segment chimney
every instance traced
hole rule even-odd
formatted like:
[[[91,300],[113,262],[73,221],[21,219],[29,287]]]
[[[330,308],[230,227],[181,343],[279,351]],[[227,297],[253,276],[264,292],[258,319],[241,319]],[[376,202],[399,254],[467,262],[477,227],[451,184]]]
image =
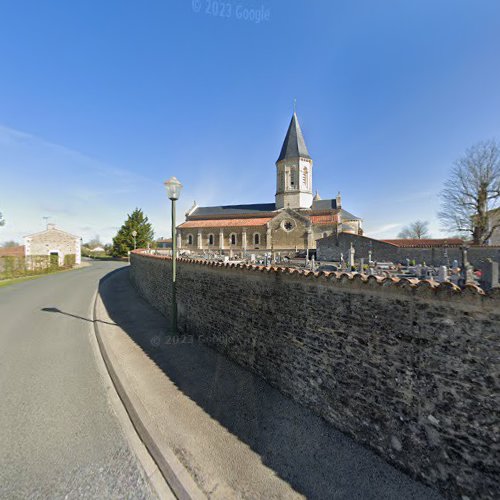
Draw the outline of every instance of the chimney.
[[[339,191],[336,198],[336,208],[338,209],[342,208],[342,206],[341,195]]]

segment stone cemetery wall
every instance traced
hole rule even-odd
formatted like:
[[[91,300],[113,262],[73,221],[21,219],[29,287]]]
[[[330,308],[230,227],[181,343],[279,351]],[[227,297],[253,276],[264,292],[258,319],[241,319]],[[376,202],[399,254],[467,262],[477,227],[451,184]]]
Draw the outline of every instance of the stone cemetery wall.
[[[178,264],[179,329],[194,336],[260,376],[298,402],[310,408],[336,427],[372,449],[413,476],[443,491],[448,497],[497,498],[500,490],[500,446],[499,423],[500,389],[500,294],[498,290],[486,294],[470,284],[463,291],[448,283],[440,284],[335,273],[319,273],[244,265],[233,265],[181,259]],[[167,316],[170,308],[171,292],[170,259],[163,257],[142,255],[138,252],[132,255],[131,280],[142,296]]]
[[[413,260],[418,264],[425,262],[427,265],[434,266],[446,265],[445,248],[403,248],[371,238],[347,233],[341,233],[338,236],[334,235],[317,241],[317,260],[322,261],[339,261],[342,253],[346,262],[351,243],[355,247],[355,259],[364,258],[368,263],[368,252],[372,249],[372,260],[379,262],[405,262],[406,258]],[[479,262],[489,258],[500,263],[500,247],[469,247],[468,252],[468,260],[474,267],[478,267]],[[449,263],[456,259],[461,264],[462,253],[460,248],[453,247],[447,249]]]

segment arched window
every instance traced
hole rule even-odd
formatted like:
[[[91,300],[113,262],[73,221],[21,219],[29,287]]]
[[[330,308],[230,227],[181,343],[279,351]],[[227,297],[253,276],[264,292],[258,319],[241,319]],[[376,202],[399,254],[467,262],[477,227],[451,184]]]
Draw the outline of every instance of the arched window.
[[[306,167],[304,167],[303,172],[303,183],[305,187],[308,187],[308,168]]]
[[[259,233],[255,233],[254,236],[254,245],[259,245],[260,243],[260,235]]]
[[[190,234],[189,233],[187,240],[188,238],[188,245],[192,245],[193,243],[193,236]]]
[[[208,237],[208,244],[210,245],[214,245],[214,236],[213,234],[209,234]]]
[[[230,235],[230,239],[231,245],[236,245],[237,243],[237,237],[235,233],[233,233]]]

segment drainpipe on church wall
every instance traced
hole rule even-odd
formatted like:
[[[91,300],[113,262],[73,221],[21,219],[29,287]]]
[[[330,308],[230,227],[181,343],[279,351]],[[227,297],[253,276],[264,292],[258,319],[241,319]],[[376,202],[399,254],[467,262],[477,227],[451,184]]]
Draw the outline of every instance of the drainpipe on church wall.
[[[243,256],[247,255],[246,254],[247,246],[247,234],[245,228],[242,233],[242,242]]]
[[[182,236],[180,231],[177,231],[177,250],[180,250],[182,246]]]
[[[219,236],[219,246],[220,250],[224,250],[224,232],[221,230],[220,229]]]

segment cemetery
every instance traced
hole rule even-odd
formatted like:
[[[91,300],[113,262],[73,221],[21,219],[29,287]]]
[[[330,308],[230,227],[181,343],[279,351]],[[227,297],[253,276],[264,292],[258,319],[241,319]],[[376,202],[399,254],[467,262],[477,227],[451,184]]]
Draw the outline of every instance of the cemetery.
[[[438,283],[449,282],[460,287],[470,284],[476,285],[486,291],[500,286],[499,276],[500,246],[467,247],[462,240],[450,240],[450,244],[442,243],[438,246],[427,247],[401,248],[392,243],[352,234],[342,233],[336,236],[331,236],[317,240],[317,250],[305,251],[278,252],[266,251],[262,253],[252,252],[231,252],[225,255],[218,251],[180,252],[180,256],[216,262],[239,264],[255,264],[263,266],[273,266],[329,272],[338,271],[390,278],[404,278],[414,280],[430,280]],[[342,244],[331,243],[340,240]],[[432,240],[438,243],[445,240]]]

